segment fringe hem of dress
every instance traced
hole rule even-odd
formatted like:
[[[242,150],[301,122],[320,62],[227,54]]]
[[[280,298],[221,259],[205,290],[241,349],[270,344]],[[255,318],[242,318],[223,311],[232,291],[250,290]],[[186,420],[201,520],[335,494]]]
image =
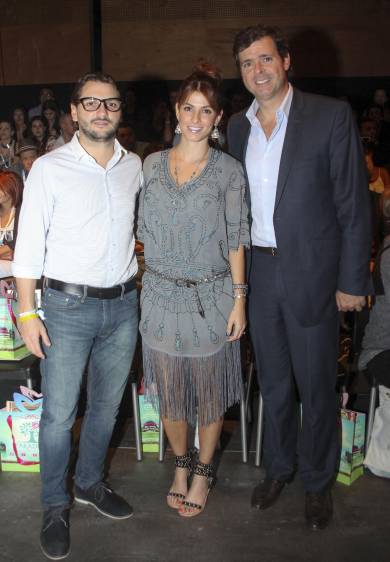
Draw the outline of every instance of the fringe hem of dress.
[[[169,355],[151,348],[143,343],[143,365],[145,385],[145,396],[148,401],[160,408],[160,415],[167,418],[171,421],[187,421],[190,425],[195,426],[197,418],[199,426],[205,426],[217,421],[221,418],[229,407],[241,400],[243,391],[242,371],[239,341],[228,342],[215,354],[205,357],[184,357]]]

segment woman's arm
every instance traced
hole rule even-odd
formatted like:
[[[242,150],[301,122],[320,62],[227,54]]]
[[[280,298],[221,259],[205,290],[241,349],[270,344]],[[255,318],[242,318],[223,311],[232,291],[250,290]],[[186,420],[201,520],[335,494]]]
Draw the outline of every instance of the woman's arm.
[[[227,340],[232,341],[239,339],[245,331],[246,323],[246,314],[245,310],[246,304],[246,290],[233,288],[234,304],[231,312],[229,316],[226,333],[228,337]],[[229,260],[231,271],[233,286],[236,284],[243,285],[245,284],[245,255],[244,248],[241,244],[237,250],[229,249]]]

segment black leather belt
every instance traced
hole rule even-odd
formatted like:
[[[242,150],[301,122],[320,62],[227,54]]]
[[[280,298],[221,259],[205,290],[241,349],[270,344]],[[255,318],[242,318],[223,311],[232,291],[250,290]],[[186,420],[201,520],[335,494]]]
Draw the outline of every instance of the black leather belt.
[[[256,246],[252,246],[252,249],[255,251],[267,254],[274,256],[278,255],[278,251],[277,248],[273,247],[266,247]]]
[[[53,279],[47,278],[45,280],[44,286],[50,288],[69,294],[78,296],[95,298],[100,299],[111,299],[119,297],[128,292],[136,288],[136,284],[135,277],[123,284],[105,288],[94,287],[86,285],[68,283]]]

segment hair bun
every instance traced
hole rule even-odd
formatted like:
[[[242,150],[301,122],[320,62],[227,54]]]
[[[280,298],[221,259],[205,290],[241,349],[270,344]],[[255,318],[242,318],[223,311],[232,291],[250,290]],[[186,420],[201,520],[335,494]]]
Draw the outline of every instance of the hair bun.
[[[222,82],[222,74],[220,70],[214,65],[201,58],[194,68],[193,73],[199,73],[204,74],[212,78],[218,82]]]

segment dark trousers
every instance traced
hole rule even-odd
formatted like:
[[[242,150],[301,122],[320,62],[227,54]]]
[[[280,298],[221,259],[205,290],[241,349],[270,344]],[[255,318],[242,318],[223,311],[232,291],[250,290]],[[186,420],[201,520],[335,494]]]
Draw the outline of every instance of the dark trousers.
[[[373,358],[367,365],[367,370],[370,375],[375,378],[377,383],[385,386],[390,388],[390,350],[387,350],[380,353]]]
[[[264,458],[267,477],[282,480],[289,480],[293,475],[296,464],[296,453],[298,444],[298,470],[306,491],[318,492],[330,484],[334,476],[338,454],[337,429],[337,398],[335,389],[336,383],[338,343],[338,313],[315,326],[307,327],[300,325],[291,310],[287,300],[278,257],[253,251],[251,271],[249,278],[250,293],[249,300],[249,325],[255,356],[260,389],[264,401],[265,413]],[[296,387],[302,407],[302,422],[296,398]]]

